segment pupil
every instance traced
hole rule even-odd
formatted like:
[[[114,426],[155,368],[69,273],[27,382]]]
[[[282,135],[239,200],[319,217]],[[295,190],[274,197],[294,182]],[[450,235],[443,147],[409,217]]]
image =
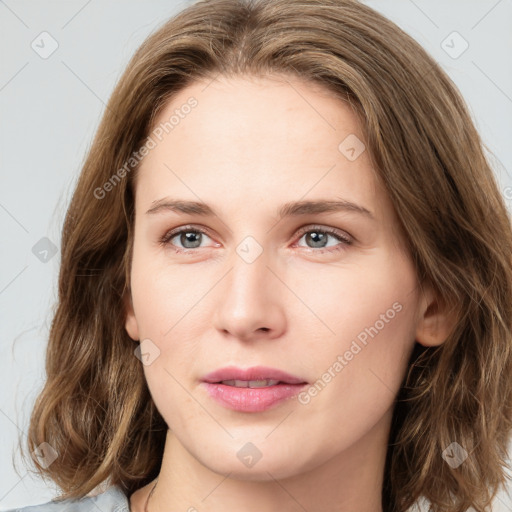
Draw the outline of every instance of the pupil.
[[[182,233],[180,241],[185,248],[197,248],[200,244],[200,237],[201,233],[195,232],[184,232],[186,233]],[[192,243],[192,246],[186,244]]]
[[[327,235],[324,233],[313,231],[308,234],[305,236],[311,240],[312,240],[313,246],[314,247],[325,247],[325,243],[327,239]]]

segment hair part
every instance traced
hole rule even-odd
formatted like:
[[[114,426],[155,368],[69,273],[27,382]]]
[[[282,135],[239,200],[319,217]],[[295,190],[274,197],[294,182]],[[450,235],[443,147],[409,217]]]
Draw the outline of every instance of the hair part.
[[[512,233],[507,210],[483,151],[483,144],[461,96],[447,75],[414,39],[376,11],[354,0],[203,0],[185,9],[152,34],[136,52],[111,96],[80,175],[63,225],[57,309],[51,326],[45,364],[47,380],[32,413],[27,443],[30,452],[46,441],[60,454],[48,468],[35,461],[37,471],[55,481],[63,491],[62,498],[82,497],[107,479],[129,494],[154,479],[160,469],[167,427],[150,396],[140,362],[134,355],[135,345],[124,329],[126,299],[128,301],[133,237],[136,167],[100,200],[94,194],[140,148],[165,105],[179,91],[198,80],[211,80],[218,76],[289,76],[305,80],[335,94],[359,113],[371,161],[392,202],[421,284],[428,284],[459,319],[455,329],[441,346],[429,349],[416,344],[395,407],[384,476],[383,505],[386,512],[404,512],[422,496],[430,502],[432,511],[461,512],[472,506],[479,512],[488,507],[505,480],[507,445],[512,423]],[[440,455],[454,441],[470,454],[464,463],[453,470]]]

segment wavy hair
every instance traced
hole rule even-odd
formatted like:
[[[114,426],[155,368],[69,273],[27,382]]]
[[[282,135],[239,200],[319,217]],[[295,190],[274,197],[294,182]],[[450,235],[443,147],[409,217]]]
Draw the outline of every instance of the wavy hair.
[[[512,231],[507,209],[484,153],[484,146],[461,95],[443,70],[412,37],[374,10],[354,0],[203,0],[184,9],[151,34],[135,53],[110,98],[80,174],[63,224],[57,305],[51,326],[45,364],[47,378],[31,414],[27,445],[31,453],[45,441],[60,454],[48,467],[35,460],[37,472],[53,480],[63,491],[62,499],[83,497],[103,481],[119,485],[128,495],[155,478],[160,469],[167,427],[151,398],[140,362],[134,355],[135,345],[124,330],[125,302],[129,290],[134,214],[134,182],[138,169],[124,166],[149,136],[156,117],[172,96],[196,80],[227,76],[294,76],[324,87],[355,108],[363,123],[366,144],[375,170],[391,198],[420,282],[429,284],[444,303],[451,305],[458,318],[455,329],[441,346],[427,348],[416,344],[395,404],[385,467],[382,501],[385,512],[404,512],[420,498],[428,499],[432,512],[462,512],[471,506],[483,512],[506,482],[507,448],[512,422]],[[465,462],[455,469],[444,461],[441,453],[454,441],[469,453]]]

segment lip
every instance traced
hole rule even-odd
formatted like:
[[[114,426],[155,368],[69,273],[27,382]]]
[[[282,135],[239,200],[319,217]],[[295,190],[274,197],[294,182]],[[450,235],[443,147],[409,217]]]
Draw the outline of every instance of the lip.
[[[219,369],[204,376],[201,384],[206,390],[210,397],[223,406],[239,412],[261,412],[276,406],[286,400],[295,397],[307,383],[304,379],[274,368],[260,366],[244,369],[232,366]],[[244,388],[231,386],[223,384],[219,381],[234,380],[266,380],[268,379],[281,381],[278,384],[266,387],[256,388]]]
[[[307,383],[304,379],[290,374],[278,369],[262,366],[256,366],[244,369],[233,366],[229,366],[213,371],[202,378],[203,382],[216,383],[227,380],[263,380],[268,379],[277,380],[287,384],[298,384]]]

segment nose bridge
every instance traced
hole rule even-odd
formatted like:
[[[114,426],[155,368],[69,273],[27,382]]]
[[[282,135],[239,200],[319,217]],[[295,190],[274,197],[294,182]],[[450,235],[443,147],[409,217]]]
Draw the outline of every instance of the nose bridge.
[[[225,288],[225,302],[231,309],[231,314],[240,315],[247,315],[249,310],[255,311],[261,305],[270,301],[269,292],[269,274],[271,274],[267,267],[268,261],[268,255],[264,252],[254,258],[253,248],[251,248],[245,253],[240,249],[244,247],[243,242],[233,255],[230,264],[231,269]]]
[[[282,306],[279,302],[279,288],[275,277],[266,265],[273,265],[269,259],[270,255],[254,240],[248,237],[239,244],[233,253],[229,263],[231,269],[225,278],[220,291],[221,295],[216,307],[215,323],[218,330],[227,331],[239,338],[247,339],[260,332],[262,328],[277,335],[284,327],[285,320]]]

